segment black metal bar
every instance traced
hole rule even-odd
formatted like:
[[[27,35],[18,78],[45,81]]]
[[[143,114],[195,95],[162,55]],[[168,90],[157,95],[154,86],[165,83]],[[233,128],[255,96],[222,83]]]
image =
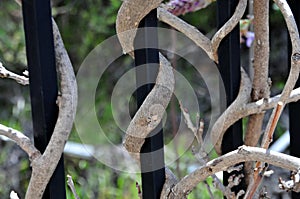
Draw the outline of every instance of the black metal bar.
[[[239,26],[237,25],[230,34],[223,39],[218,50],[219,63],[218,66],[225,88],[226,96],[226,106],[229,106],[234,100],[238,94],[240,82],[240,43]],[[224,154],[233,150],[237,149],[237,147],[243,144],[242,135],[242,121],[240,120],[237,122],[227,130],[224,136],[222,143],[222,153]],[[220,28],[232,15],[239,1],[237,0],[217,0],[218,18],[218,27]],[[237,192],[241,189],[245,189],[245,184],[243,180],[239,185],[240,186],[233,187],[233,191]],[[229,175],[226,171],[223,175],[224,184],[227,185],[228,183],[228,178],[232,173]],[[224,98],[221,97],[221,105],[225,105],[224,102]]]
[[[24,25],[26,44],[26,49],[28,66],[30,77],[30,90],[32,113],[34,137],[35,146],[42,152],[44,152],[52,134],[57,118],[58,112],[58,108],[56,104],[56,100],[58,92],[57,79],[55,64],[55,59],[52,27],[51,14],[50,0],[22,0],[22,6]],[[48,185],[43,197],[45,199],[66,199],[65,186],[65,182],[63,161],[63,157],[62,157]]]
[[[137,68],[136,76],[138,88],[136,93],[137,97],[137,104],[139,108],[148,94],[152,89],[157,76],[159,65],[158,37],[156,28],[157,26],[157,12],[156,9],[152,11],[143,19],[139,25],[140,29],[138,31],[135,41],[135,64]],[[141,163],[142,181],[143,199],[156,199],[160,198],[161,191],[165,180],[164,155],[163,148],[164,145],[163,140],[163,134],[161,126],[160,124],[146,139],[141,151]],[[147,65],[139,70],[140,65]],[[147,27],[153,27],[148,29]]]
[[[300,149],[299,145],[300,137],[299,131],[300,132],[299,118],[300,108],[300,102],[296,102],[294,103],[290,103],[289,106],[289,122],[290,142],[290,154],[297,157],[300,157]],[[291,0],[287,0],[295,17],[298,28],[300,27],[300,1]],[[288,61],[289,69],[291,66],[291,59],[292,49],[290,39],[290,37],[288,37]],[[300,193],[292,192],[292,198],[295,199],[300,199]],[[295,87],[300,87],[300,81],[298,78],[298,80]]]

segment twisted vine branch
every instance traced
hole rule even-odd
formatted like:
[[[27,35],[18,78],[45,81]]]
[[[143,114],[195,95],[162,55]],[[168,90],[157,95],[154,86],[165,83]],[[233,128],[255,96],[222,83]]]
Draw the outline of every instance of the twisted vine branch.
[[[70,60],[64,47],[57,26],[53,20],[53,25],[57,65],[61,79],[61,89],[62,95],[59,101],[59,117],[53,135],[43,155],[39,154],[32,156],[32,175],[26,196],[26,198],[41,198],[47,184],[57,164],[63,150],[64,145],[70,133],[75,115],[75,111],[77,102],[77,91],[75,78]],[[230,19],[215,35],[211,41],[195,28],[177,17],[167,12],[163,7],[158,7],[163,0],[153,0],[149,1],[139,0],[124,0],[118,14],[116,26],[118,33],[124,32],[130,30],[134,33],[128,35],[120,34],[119,39],[125,53],[129,53],[133,57],[133,44],[139,22],[153,9],[158,8],[158,18],[182,32],[204,50],[213,61],[218,62],[216,54],[218,46],[221,41],[237,24],[244,12],[247,4],[247,0],[240,0],[234,14]],[[244,72],[240,88],[240,93],[235,101],[221,116],[213,127],[212,139],[216,141],[216,150],[220,153],[220,145],[223,134],[229,126],[242,117],[276,107],[279,100],[284,105],[292,101],[299,100],[300,96],[300,89],[292,90],[298,77],[300,68],[300,46],[299,35],[295,21],[290,9],[285,0],[274,0],[282,12],[287,24],[292,43],[293,52],[292,59],[292,66],[288,79],[281,95],[268,99],[263,99],[250,103],[248,102],[251,90],[249,81]],[[170,170],[166,169],[166,182],[160,198],[185,198],[199,182],[216,172],[224,170],[233,165],[243,161],[258,161],[267,162],[274,165],[295,171],[300,167],[300,159],[283,154],[267,151],[264,149],[252,147],[242,147],[237,150],[231,152],[209,162],[192,173],[186,176],[178,182]],[[139,153],[145,138],[156,126],[160,122],[165,109],[169,102],[174,88],[174,78],[171,67],[167,60],[160,53],[160,68],[155,87],[151,91],[131,122],[128,128],[124,141],[124,146],[132,155],[137,160],[139,160]],[[267,127],[267,132],[270,131],[271,126],[278,122],[278,117],[275,117],[275,108]],[[269,144],[269,137],[265,137],[263,143],[267,148]],[[25,150],[26,150],[18,139],[8,134]],[[30,155],[33,150],[35,152],[34,148],[27,151]]]
[[[282,11],[286,20],[293,43],[293,48],[292,69],[282,94],[269,99],[260,99],[254,102],[249,103],[251,89],[251,83],[248,77],[242,72],[243,77],[241,82],[239,95],[233,103],[221,116],[214,125],[211,136],[212,140],[216,142],[215,148],[220,155],[221,151],[221,141],[224,133],[235,121],[248,115],[261,112],[264,110],[276,107],[278,100],[287,103],[291,101],[300,100],[299,89],[292,90],[298,77],[299,71],[298,63],[300,57],[298,52],[299,38],[293,17],[289,11],[289,9],[284,0],[274,0]],[[159,7],[160,1],[149,1],[146,3],[140,0],[127,0],[122,5],[119,11],[116,25],[118,33],[133,29],[135,32],[141,19],[153,9],[158,8],[158,19],[170,25],[183,33],[201,47],[213,61],[218,62],[217,51],[219,45],[222,40],[237,24],[243,15],[247,5],[247,0],[240,0],[234,14],[229,20],[214,36],[211,41],[198,30],[194,27],[168,12],[163,5]],[[129,152],[133,152],[133,157],[138,160],[136,153],[138,154],[146,135],[151,131],[147,131],[145,127],[142,128],[139,122],[146,116],[150,114],[149,107],[151,102],[150,100],[145,103],[145,109],[143,104],[139,111],[144,114],[137,115],[130,124],[124,142],[124,146]],[[163,193],[168,193],[167,196],[162,194],[161,198],[184,198],[199,182],[215,172],[213,169],[211,170],[206,166],[200,168],[195,172],[185,177],[175,185],[175,187],[166,192],[164,187]],[[261,153],[256,153],[256,148],[248,148],[246,155],[251,155],[250,160],[262,160],[286,168],[283,162],[273,162]],[[123,37],[119,37],[120,42],[125,52],[132,56],[134,36],[134,34]],[[225,166],[231,166],[242,161],[246,161],[245,157],[241,156],[241,150],[231,152],[230,158],[232,154],[232,159]],[[207,164],[213,164],[218,167],[224,163],[222,157],[222,162],[219,158]],[[161,63],[161,76],[169,74],[166,70],[164,75],[162,67],[164,67],[162,60],[166,59],[160,55]],[[157,103],[154,95],[150,93],[148,98]],[[161,122],[161,112],[157,118],[157,123]],[[166,101],[160,102],[166,105],[169,101],[169,97]],[[141,5],[147,7],[139,7],[138,9],[133,5]],[[142,132],[142,137],[134,131]],[[138,147],[134,147],[133,143],[138,143]],[[223,166],[220,170],[227,170]],[[274,120],[272,115],[270,121]],[[296,167],[291,168],[287,168],[294,170]],[[152,126],[149,130],[153,129]],[[292,159],[298,161],[298,159]]]

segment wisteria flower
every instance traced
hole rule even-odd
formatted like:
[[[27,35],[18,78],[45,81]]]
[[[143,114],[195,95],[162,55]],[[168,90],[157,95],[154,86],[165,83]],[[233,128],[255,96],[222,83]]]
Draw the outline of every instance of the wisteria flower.
[[[244,19],[240,20],[240,39],[241,43],[245,43],[248,48],[250,48],[255,38],[255,36],[254,32],[249,31],[250,25],[252,23],[252,19]]]
[[[172,0],[167,3],[168,9],[169,7],[168,11],[177,16],[186,14],[187,13],[196,11],[202,9],[206,7],[210,4],[216,0]]]
[[[168,11],[177,16],[186,14],[187,13],[196,11],[204,8],[216,0],[171,0],[165,5],[167,5]],[[244,19],[240,20],[240,42],[246,44],[246,46],[250,48],[254,40],[254,36],[255,36],[253,32],[249,31],[249,28],[253,18],[250,17],[249,19]]]
[[[254,32],[248,31],[247,31],[245,35],[246,39],[246,46],[250,48],[255,38],[255,36]]]

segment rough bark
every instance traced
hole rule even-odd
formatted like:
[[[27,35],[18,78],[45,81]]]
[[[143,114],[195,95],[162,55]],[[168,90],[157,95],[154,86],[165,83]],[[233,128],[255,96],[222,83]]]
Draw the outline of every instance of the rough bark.
[[[134,38],[135,38],[137,29],[140,22],[150,11],[156,8],[160,5],[163,0],[153,0],[149,1],[137,0],[124,0],[118,12],[116,23],[116,29],[119,39],[120,42],[122,46],[124,54],[129,53],[133,58],[133,54],[134,46],[133,48]],[[118,34],[122,32],[127,32],[125,31],[130,31],[130,34]]]
[[[269,54],[269,1],[265,0],[254,0],[254,15],[255,17],[253,21],[254,25],[255,38],[254,47],[254,65],[253,63],[254,71],[254,77],[252,85],[252,89],[251,98],[252,102],[257,101],[264,98],[265,99],[269,98],[270,90],[268,80]],[[262,123],[264,115],[264,113],[259,113],[261,114],[256,114],[249,117],[249,121],[245,139],[245,144],[251,146],[256,146],[257,143],[261,134]]]
[[[235,11],[230,19],[216,32],[212,39],[212,49],[215,62],[219,63],[218,62],[218,57],[217,53],[219,46],[221,42],[225,37],[225,36],[229,34],[239,22],[243,16],[244,13],[246,9],[248,0],[240,0],[235,10]]]
[[[269,56],[269,0],[254,0],[253,5],[254,16],[255,16],[253,21],[254,25],[255,38],[254,45],[254,61],[253,65],[254,71],[254,76],[252,85],[252,89],[251,98],[252,102],[261,99],[265,99],[269,98],[270,92],[270,88],[268,78]],[[250,116],[248,122],[247,129],[244,142],[246,146],[256,146],[262,133],[262,127],[264,116],[264,112],[256,114]],[[251,175],[253,168],[253,162],[247,162],[245,165],[245,172],[247,184],[249,183],[249,176]]]
[[[291,74],[297,70],[298,54],[294,52],[294,68],[290,74],[287,84],[281,95],[267,100],[269,93],[269,86],[260,86],[260,82],[267,83],[268,60],[258,59],[256,63],[256,74],[261,75],[254,78],[254,84],[253,95],[255,102],[249,103],[251,88],[249,80],[245,75],[242,81],[239,95],[233,104],[223,113],[214,126],[212,132],[212,140],[216,142],[216,151],[220,153],[221,140],[226,129],[232,125],[237,120],[248,115],[253,114],[260,113],[264,110],[276,107],[279,98],[285,102],[297,99],[296,95],[290,98],[291,92],[290,88],[294,86],[294,82],[298,74]],[[173,26],[178,30],[182,32],[194,41],[199,46],[204,49],[210,58],[216,62],[218,61],[217,57],[213,54],[218,50],[218,45],[221,41],[239,21],[243,14],[247,5],[247,1],[241,0],[240,1],[234,15],[231,18],[216,34],[211,42],[200,32],[193,27],[169,13],[162,7],[158,8],[158,18],[163,21]],[[129,0],[123,3],[118,15],[117,26],[118,33],[132,29],[136,29],[140,21],[150,10],[155,8],[159,3],[155,1],[156,5],[149,1],[147,7],[152,7],[143,16],[135,13],[145,9],[136,10],[134,5],[137,5],[139,1]],[[149,116],[149,108],[146,112],[141,111],[142,114],[131,122],[132,126],[128,128],[126,137],[124,143],[125,147],[131,152],[136,153],[132,156],[138,160],[137,155],[144,140],[145,135],[150,132],[146,130],[145,116]],[[202,180],[206,178],[211,173],[201,167],[198,171],[197,177],[193,176],[196,173],[187,176],[174,186],[171,192],[163,190],[163,193],[168,193],[171,195],[162,195],[163,198],[185,198],[190,191]],[[297,35],[293,20],[295,19],[287,16],[290,14],[283,1],[276,1],[283,4],[281,7],[288,25],[291,37],[295,39]],[[135,34],[132,36],[118,37],[125,53],[133,51],[133,42]],[[258,53],[263,52],[267,54],[263,56],[268,57],[268,37],[260,34],[261,38],[257,42]],[[256,26],[260,26],[266,22],[267,18],[263,18]],[[135,131],[144,132],[142,137],[138,138]],[[297,38],[294,44],[295,50],[299,42]],[[238,161],[244,161],[243,157],[237,156]],[[123,22],[124,19],[131,20],[133,22]],[[138,147],[134,148],[133,143],[138,143]],[[238,163],[231,160],[230,165]],[[269,161],[268,157],[264,157],[264,161]],[[154,117],[159,122],[162,118]],[[260,70],[259,66],[265,66]],[[270,117],[274,124],[274,118]],[[264,41],[262,46],[260,41]],[[160,113],[155,115],[160,117]],[[251,160],[257,159],[250,157]],[[259,12],[258,6],[256,12]],[[226,170],[224,167],[220,170]],[[255,143],[255,140],[250,141]],[[170,187],[166,190],[171,190]],[[259,29],[258,32],[263,30]],[[152,99],[156,102],[156,99]],[[149,121],[151,122],[151,116]]]
[[[75,76],[72,65],[69,58],[60,35],[58,28],[53,19],[54,44],[55,48],[56,62],[60,79],[61,89],[61,95],[58,99],[59,112],[57,122],[49,143],[44,153],[39,157],[32,160],[31,164],[32,168],[32,172],[30,182],[26,194],[25,199],[37,199],[41,198],[50,179],[57,165],[63,151],[66,142],[72,129],[73,123],[75,117],[77,102],[77,88]]]
[[[257,31],[256,51],[255,74],[252,93],[253,101],[249,103],[251,88],[249,79],[243,71],[239,95],[229,108],[219,117],[212,130],[212,140],[216,142],[216,151],[220,153],[221,140],[226,129],[239,119],[252,114],[262,113],[264,110],[274,108],[267,127],[262,143],[263,148],[267,148],[271,141],[270,136],[273,132],[285,104],[300,99],[300,88],[293,90],[300,71],[300,43],[298,30],[290,8],[285,0],[274,0],[280,9],[287,24],[292,43],[291,71],[281,95],[268,99],[269,86],[261,86],[266,83],[268,60],[260,58],[268,55],[268,37],[262,34],[269,31],[263,27],[267,21],[265,14],[267,1],[257,1],[256,6],[255,17],[265,17],[256,21]],[[53,22],[57,66],[61,79],[61,91],[62,95],[59,99],[59,113],[58,120],[49,144],[42,155],[36,152],[35,148],[25,148],[31,145],[28,139],[17,132],[4,128],[0,133],[12,138],[28,153],[32,160],[32,175],[25,199],[36,199],[41,198],[48,182],[59,160],[73,123],[77,101],[77,90],[74,72],[57,27]],[[290,156],[260,148],[243,146],[238,149],[213,160],[183,178],[179,182],[170,170],[166,167],[166,181],[160,198],[186,198],[197,184],[218,171],[223,171],[240,162],[249,161],[257,161],[266,162],[296,172],[300,167],[300,159]],[[138,162],[139,160],[139,153],[145,137],[155,128],[160,121],[172,95],[174,87],[174,78],[172,69],[166,58],[160,55],[160,67],[155,86],[148,96],[128,127],[124,141],[124,146]],[[247,0],[240,0],[237,9],[231,18],[215,35],[211,41],[193,27],[169,13],[162,7],[158,9],[158,17],[185,34],[206,51],[210,58],[216,62],[218,59],[215,54],[221,41],[239,21],[245,11]],[[119,35],[120,42],[125,52],[133,56],[133,43],[139,22],[153,9],[159,6],[162,0],[145,1],[141,0],[125,0],[119,10],[116,27],[118,34],[127,30],[131,33]],[[257,115],[255,121],[260,121],[261,115]],[[249,140],[249,144],[254,144],[256,140]],[[255,132],[259,134],[260,128]]]
[[[40,151],[36,149],[36,148],[33,144],[29,138],[19,131],[16,130],[6,126],[0,124],[0,135],[3,135],[9,138],[18,144],[21,148],[23,150],[28,154],[30,160],[32,160],[36,158],[41,156]]]
[[[227,170],[229,166],[235,165],[242,162],[249,161],[263,161],[273,165],[293,171],[297,173],[300,165],[300,159],[292,156],[256,147],[241,146],[236,150],[228,153],[213,160],[209,162],[205,165],[197,169],[193,172],[182,179],[175,185],[169,198],[174,198],[179,199],[183,198],[200,182],[204,180],[211,175],[217,172]]]
[[[274,1],[277,5],[281,11],[285,20],[291,40],[292,46],[291,67],[288,78],[283,89],[281,96],[279,100],[283,103],[283,106],[279,113],[281,113],[283,109],[286,104],[291,92],[295,86],[297,80],[299,76],[300,66],[300,45],[299,34],[296,22],[292,12],[286,0],[274,0]],[[269,132],[275,117],[276,111],[276,109],[273,109],[273,111],[265,131]],[[265,145],[265,143],[268,138],[264,135],[262,143],[262,145]],[[276,125],[278,121],[279,120],[275,121],[275,125]]]

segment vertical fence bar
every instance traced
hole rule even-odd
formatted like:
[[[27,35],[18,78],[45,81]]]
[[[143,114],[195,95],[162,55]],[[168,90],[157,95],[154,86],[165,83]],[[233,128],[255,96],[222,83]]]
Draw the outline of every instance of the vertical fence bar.
[[[34,136],[34,142],[36,147],[42,152],[44,152],[52,134],[57,118],[58,112],[58,108],[56,104],[56,100],[58,92],[57,79],[55,64],[55,59],[53,37],[51,14],[50,0],[22,0],[22,6],[24,25],[26,44],[26,49],[28,66],[30,78],[30,90],[32,113]],[[47,187],[43,196],[44,199],[66,199],[65,187],[64,166],[62,157]]]
[[[134,50],[135,58],[135,64],[137,68],[136,76],[138,88],[136,93],[137,97],[137,106],[140,107],[148,94],[152,89],[157,76],[159,65],[158,37],[156,28],[157,26],[157,12],[156,9],[150,12],[139,24],[140,29],[137,34],[135,41],[135,46],[140,46],[145,48]],[[146,139],[141,151],[141,163],[142,181],[143,199],[156,199],[160,198],[161,191],[165,180],[164,155],[163,148],[164,145],[162,127],[160,124]],[[145,65],[140,71],[139,66]],[[147,27],[153,27],[148,29]]]
[[[290,154],[297,157],[300,157],[300,149],[299,145],[300,137],[299,131],[300,132],[299,118],[300,114],[300,102],[298,101],[299,102],[291,103],[289,105],[289,122],[290,142]],[[289,6],[290,6],[296,20],[296,22],[299,29],[300,26],[300,1],[298,0],[288,0]],[[289,69],[291,66],[291,59],[292,49],[289,35],[288,37],[288,61]],[[292,192],[292,198],[295,199],[300,199],[300,193]],[[300,87],[300,81],[299,78],[295,86],[296,88]]]
[[[220,72],[225,88],[226,96],[226,106],[229,106],[234,100],[238,94],[240,82],[240,43],[239,26],[237,25],[230,34],[226,36],[221,43],[218,51],[219,61],[218,68]],[[237,147],[243,144],[242,135],[242,122],[243,121],[239,120],[227,130],[224,136],[222,143],[222,152],[223,154],[231,151],[237,149]],[[232,15],[239,1],[237,0],[217,0],[218,20],[218,27],[220,28]],[[245,189],[244,180],[238,185],[240,186],[233,187],[233,191],[237,192],[241,189]],[[224,171],[223,176],[224,184],[227,185],[228,183],[228,177],[233,174],[229,174]],[[221,104],[224,105],[224,101],[221,97]]]

